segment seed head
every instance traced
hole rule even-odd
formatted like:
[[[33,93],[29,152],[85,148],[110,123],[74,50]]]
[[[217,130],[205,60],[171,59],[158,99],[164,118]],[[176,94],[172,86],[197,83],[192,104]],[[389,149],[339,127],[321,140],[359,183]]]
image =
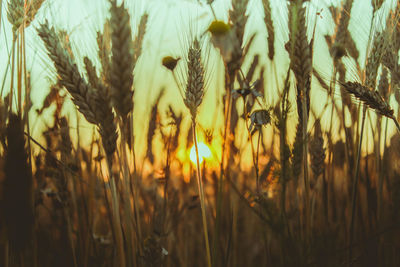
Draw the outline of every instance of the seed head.
[[[249,129],[250,132],[258,130],[260,130],[262,126],[264,126],[270,123],[271,121],[270,111],[263,109],[261,110],[256,110],[250,115],[250,119],[251,123]]]

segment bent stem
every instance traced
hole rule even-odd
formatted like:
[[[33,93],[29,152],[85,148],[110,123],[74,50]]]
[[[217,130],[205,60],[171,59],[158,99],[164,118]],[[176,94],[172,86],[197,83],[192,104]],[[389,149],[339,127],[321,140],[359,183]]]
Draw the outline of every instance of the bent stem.
[[[196,125],[195,118],[193,118],[192,121],[193,139],[195,146],[196,154],[197,174],[198,188],[200,197],[201,211],[202,215],[203,227],[205,241],[207,257],[208,267],[211,267],[211,259],[209,242],[208,235],[208,231],[206,218],[205,207],[205,202],[204,191],[203,187],[201,174],[200,169],[199,153],[198,148],[196,132]]]

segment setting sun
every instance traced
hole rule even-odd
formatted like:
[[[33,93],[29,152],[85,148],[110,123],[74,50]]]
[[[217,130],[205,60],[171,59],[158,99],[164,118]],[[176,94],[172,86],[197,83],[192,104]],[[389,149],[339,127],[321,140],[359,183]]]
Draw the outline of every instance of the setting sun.
[[[198,142],[199,158],[199,163],[202,163],[204,158],[208,158],[211,156],[211,152],[208,146],[205,144],[201,142],[199,144]],[[190,159],[195,165],[196,163],[196,150],[194,145],[193,145],[190,151]]]

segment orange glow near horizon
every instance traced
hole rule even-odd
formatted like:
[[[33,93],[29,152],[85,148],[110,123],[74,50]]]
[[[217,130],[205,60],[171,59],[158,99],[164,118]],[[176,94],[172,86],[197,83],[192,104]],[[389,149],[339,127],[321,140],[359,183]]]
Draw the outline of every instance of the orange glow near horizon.
[[[199,156],[199,160],[200,164],[203,162],[204,158],[210,158],[211,156],[211,151],[207,145],[202,142],[199,142],[198,144]],[[193,145],[190,151],[190,159],[195,165],[197,161],[196,154],[196,150],[194,145]]]

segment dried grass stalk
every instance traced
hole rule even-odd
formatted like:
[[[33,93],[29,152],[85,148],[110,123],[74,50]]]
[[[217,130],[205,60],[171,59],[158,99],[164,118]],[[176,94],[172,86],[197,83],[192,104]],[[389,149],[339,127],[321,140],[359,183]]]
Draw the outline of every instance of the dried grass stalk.
[[[142,52],[143,41],[147,28],[148,18],[148,14],[146,13],[142,15],[139,25],[138,29],[138,33],[136,36],[133,44],[134,48],[134,63],[136,66],[137,61],[140,56]]]
[[[262,2],[264,10],[265,18],[264,16],[264,21],[267,29],[268,35],[267,39],[268,43],[268,57],[272,60],[273,60],[275,52],[274,42],[275,34],[274,27],[271,14],[271,9],[270,0],[262,0]]]
[[[232,8],[229,12],[229,16],[231,21],[233,25],[233,29],[238,40],[241,45],[243,41],[244,32],[248,17],[246,14],[247,7],[248,3],[248,0],[232,0]]]
[[[346,54],[346,50],[345,50],[347,42],[348,33],[348,29],[350,18],[350,14],[353,3],[353,0],[346,0],[342,8],[340,15],[339,23],[336,34],[335,40],[331,49],[331,54],[336,61]]]
[[[388,72],[387,68],[383,67],[382,68],[382,72],[380,76],[378,88],[378,90],[383,99],[387,101],[389,97],[390,89],[390,85],[388,76]]]
[[[165,90],[163,90],[165,89],[161,90],[155,102],[152,107],[151,112],[148,131],[147,138],[147,149],[146,156],[153,165],[154,162],[154,157],[152,143],[154,137],[156,132],[157,127],[159,123],[159,103],[161,99],[164,94]]]
[[[5,156],[4,172],[5,176],[4,185],[4,217],[7,229],[8,238],[11,247],[17,251],[21,251],[29,246],[31,241],[34,222],[33,205],[32,201],[33,197],[32,178],[31,168],[28,163],[28,155],[25,146],[24,134],[21,120],[17,115],[11,114],[9,120],[6,132],[7,142],[7,148]]]
[[[247,7],[248,3],[248,0],[232,0],[232,8],[229,12],[229,17],[232,24],[232,28],[235,38],[235,45],[233,46],[231,58],[227,64],[228,72],[230,79],[234,79],[235,72],[240,68],[242,60],[243,54],[243,40],[245,28],[248,18],[246,14]],[[233,83],[233,81],[230,82]]]
[[[107,156],[111,156],[114,152],[116,148],[116,143],[118,136],[117,131],[117,127],[115,121],[114,116],[109,99],[109,92],[106,87],[97,76],[96,70],[91,61],[85,56],[84,61],[89,79],[90,83],[93,88],[91,100],[92,105],[95,107],[95,111],[97,120],[97,124],[99,128],[99,132],[102,138],[104,148]]]
[[[96,37],[98,48],[98,57],[99,57],[102,68],[102,78],[106,84],[110,84],[108,75],[109,73],[110,66],[111,42],[110,22],[111,21],[107,20],[104,25],[103,29],[103,33],[97,32],[97,39]]]
[[[313,172],[315,178],[318,178],[324,171],[325,154],[324,141],[322,135],[320,120],[318,119],[315,123],[315,127],[314,134],[309,144],[311,160],[311,168]]]
[[[366,86],[370,88],[375,88],[378,69],[382,59],[382,56],[385,50],[385,44],[387,40],[385,40],[385,35],[384,33],[381,33],[377,34],[374,40],[372,49],[371,50],[366,66]]]

